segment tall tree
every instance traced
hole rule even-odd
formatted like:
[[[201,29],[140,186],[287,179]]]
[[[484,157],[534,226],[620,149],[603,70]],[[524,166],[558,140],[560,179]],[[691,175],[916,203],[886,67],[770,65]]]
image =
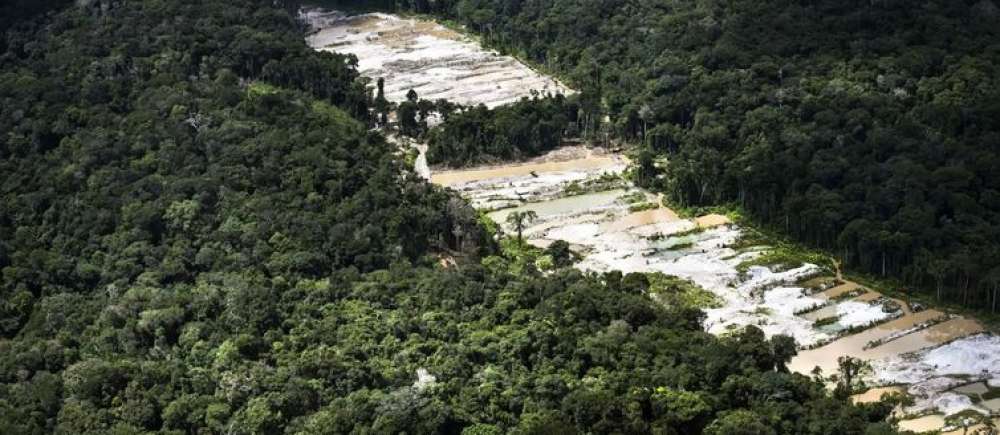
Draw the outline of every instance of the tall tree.
[[[532,210],[527,210],[525,211],[514,211],[507,215],[506,222],[514,228],[517,234],[517,239],[519,243],[523,243],[523,239],[522,234],[527,225],[539,217],[536,212]]]

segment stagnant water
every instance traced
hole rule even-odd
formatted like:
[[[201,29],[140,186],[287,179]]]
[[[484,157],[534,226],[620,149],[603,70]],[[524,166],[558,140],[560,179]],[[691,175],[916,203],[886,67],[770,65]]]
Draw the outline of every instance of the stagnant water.
[[[812,293],[803,282],[824,272],[812,264],[784,271],[755,266],[746,274],[737,273],[737,265],[760,254],[765,247],[737,250],[731,248],[742,232],[723,216],[713,215],[684,220],[664,206],[638,212],[638,204],[659,203],[654,196],[621,182],[608,183],[608,174],[620,174],[628,164],[622,157],[580,147],[569,147],[529,162],[457,171],[432,171],[420,156],[417,170],[433,182],[453,188],[502,225],[511,211],[535,211],[538,216],[523,232],[530,242],[544,247],[555,240],[565,240],[584,257],[577,267],[593,271],[660,272],[687,278],[717,295],[722,305],[707,310],[706,330],[719,334],[747,325],[758,325],[767,335],[788,334],[803,347],[790,368],[806,375],[818,366],[827,375],[836,373],[838,356],[850,355],[872,361],[873,371],[867,377],[870,384],[886,386],[856,397],[856,401],[875,400],[885,391],[905,392],[915,398],[915,404],[903,410],[903,428],[919,431],[940,429],[944,424],[944,415],[971,408],[984,413],[997,412],[1000,401],[982,395],[1000,389],[1000,338],[982,333],[979,323],[934,310],[911,313],[903,300],[901,310],[891,311],[880,294],[848,281]],[[373,79],[385,77],[389,99],[400,100],[411,86],[424,98],[447,98],[466,104],[500,105],[531,94],[531,90],[573,92],[552,79],[539,74],[515,60],[484,50],[469,38],[432,22],[379,14],[348,17],[341,13],[310,10],[302,14],[317,30],[308,40],[316,49],[345,51],[357,55],[362,73]],[[847,329],[859,326],[864,328],[849,335]],[[605,186],[595,191],[580,186]]]

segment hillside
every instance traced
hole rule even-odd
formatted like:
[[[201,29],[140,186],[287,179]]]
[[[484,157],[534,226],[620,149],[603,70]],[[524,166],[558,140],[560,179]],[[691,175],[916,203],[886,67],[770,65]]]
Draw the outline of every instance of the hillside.
[[[892,433],[888,403],[851,406],[849,379],[832,396],[821,382],[786,371],[795,344],[785,335],[768,339],[754,326],[720,338],[702,331],[703,312],[685,302],[657,304],[645,292],[684,293],[690,283],[638,274],[584,274],[569,268],[538,270],[535,251],[508,237],[494,243],[495,230],[453,193],[426,183],[410,170],[392,144],[368,128],[370,95],[364,90],[351,57],[315,52],[306,46],[296,4],[273,0],[96,1],[26,18],[6,32],[0,62],[0,344],[0,433],[255,433],[698,433],[795,434]],[[459,264],[440,266],[440,256],[457,256]],[[565,252],[552,250],[546,254],[566,265]]]

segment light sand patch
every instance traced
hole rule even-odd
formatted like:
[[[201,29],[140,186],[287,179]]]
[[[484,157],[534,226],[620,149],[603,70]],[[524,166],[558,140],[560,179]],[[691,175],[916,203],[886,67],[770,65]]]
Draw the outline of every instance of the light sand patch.
[[[880,293],[871,291],[862,294],[852,299],[852,301],[858,302],[862,302],[866,303],[874,301],[883,296]]]
[[[850,282],[846,282],[846,283],[836,286],[821,293],[822,297],[829,299],[835,299],[845,294],[852,292],[860,287],[857,283]]]
[[[457,170],[433,172],[431,178],[432,183],[447,186],[484,180],[503,178],[528,176],[548,172],[560,172],[601,169],[606,167],[609,171],[616,172],[617,167],[623,166],[615,156],[591,156],[583,158],[564,161],[508,165],[506,166],[482,169]]]
[[[880,401],[883,395],[897,393],[905,394],[905,388],[897,386],[891,386],[887,387],[880,387],[872,388],[860,394],[856,394],[851,397],[852,403],[870,403]]]
[[[418,155],[416,159],[414,164],[414,168],[415,172],[423,178],[430,181],[431,174],[426,158],[427,145],[420,144],[415,146],[418,151]]]
[[[530,234],[534,237],[541,234],[544,235],[549,230],[582,223],[590,223],[598,221],[602,218],[602,215],[587,214],[565,219],[545,221],[529,227],[523,231],[526,236]]]
[[[653,209],[631,213],[614,221],[606,223],[603,229],[610,232],[624,231],[636,227],[660,223],[674,222],[680,219],[674,211],[667,208],[662,208]]]
[[[943,432],[942,435],[981,435],[990,433],[992,432],[980,432],[980,430],[984,430],[988,428],[984,425],[979,424],[979,425],[970,426],[968,429],[958,428],[951,431]],[[1000,427],[1000,418],[994,418],[993,421],[994,427]]]
[[[924,432],[937,431],[942,429],[945,425],[945,420],[943,415],[929,415],[907,420],[903,420],[899,422],[899,429],[905,431],[910,431],[919,433]]]
[[[555,241],[546,239],[531,239],[526,242],[531,245],[541,249],[546,249]]]
[[[723,215],[717,214],[709,214],[695,218],[695,221],[698,226],[702,228],[709,228],[724,225],[730,224],[731,220],[727,217]]]
[[[599,225],[594,223],[583,223],[579,224],[569,225],[548,231],[547,238],[554,240],[563,240],[571,244],[586,245],[592,243],[598,236],[601,232]]]
[[[776,313],[786,316],[792,316],[797,311],[810,308],[822,302],[821,300],[807,296],[803,292],[801,288],[797,287],[777,287],[764,292],[763,298],[764,305]]]
[[[801,315],[801,317],[807,320],[814,322],[818,320],[826,318],[833,317],[837,315],[837,304],[830,304],[820,308],[806,313]]]
[[[420,36],[430,36],[445,40],[462,41],[463,35],[431,21],[423,20],[409,20],[389,21],[378,15],[364,15],[356,17],[357,21],[351,20],[352,30],[359,32],[376,32],[379,42],[391,47],[403,47],[413,44]]]
[[[644,225],[636,226],[629,229],[630,233],[641,237],[668,236],[692,230],[697,227],[691,220],[676,220],[674,221],[667,221]]]

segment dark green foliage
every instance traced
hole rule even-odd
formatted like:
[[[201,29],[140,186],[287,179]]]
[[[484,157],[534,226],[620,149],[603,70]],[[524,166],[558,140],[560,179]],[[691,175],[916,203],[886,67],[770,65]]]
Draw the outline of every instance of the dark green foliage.
[[[551,256],[554,267],[567,267],[572,265],[578,258],[578,254],[571,251],[569,243],[562,240],[555,241],[544,250],[545,254]]]
[[[0,33],[4,32],[10,27],[16,23],[23,23],[30,26],[27,22],[32,18],[38,15],[48,12],[53,11],[71,4],[74,0],[6,0],[0,6]],[[7,46],[0,42],[0,49],[4,49]]]
[[[569,113],[575,113],[574,102],[558,95],[552,98],[524,98],[520,102],[491,109],[481,105],[451,114],[443,124],[431,131],[427,156],[429,164],[444,164],[450,166],[459,166],[517,159],[536,156],[561,145],[563,136],[574,120]]]
[[[315,53],[304,46],[296,22],[282,9],[250,7],[234,8],[224,3],[145,2],[109,10],[107,18],[94,17],[85,9],[70,9],[55,21],[63,30],[33,32],[39,55],[22,59],[12,56],[19,49],[12,46],[0,78],[0,123],[7,134],[0,138],[3,217],[0,221],[3,250],[3,335],[15,334],[31,313],[33,301],[55,294],[116,287],[121,289],[140,278],[154,285],[189,284],[206,272],[259,270],[263,277],[323,276],[336,268],[353,266],[363,271],[384,267],[397,258],[417,259],[433,246],[448,248],[455,227],[476,227],[471,214],[459,221],[460,207],[445,208],[450,196],[408,175],[404,178],[390,146],[332,104],[351,108],[365,96],[354,84],[357,74],[342,56]],[[138,35],[178,16],[214,16],[216,20],[202,20],[200,27],[166,26],[155,44]],[[264,76],[304,92],[290,91],[261,82],[240,86],[240,75],[254,75],[256,64]],[[301,63],[316,69],[306,75],[325,77],[302,82],[286,72]],[[260,24],[253,28],[226,25],[226,17]],[[110,32],[103,41],[89,36],[96,31]],[[173,49],[173,45],[195,45],[184,53]],[[245,47],[247,37],[265,46]],[[69,43],[76,49],[63,52],[57,47]]]
[[[417,119],[418,109],[416,104],[409,101],[400,103],[396,112],[399,124],[399,131],[404,135],[412,137],[418,136],[423,129]]]
[[[702,331],[703,313],[685,304],[658,305],[645,294],[652,283],[643,275],[586,276],[568,267],[547,274],[479,266],[478,251],[488,244],[468,204],[409,173],[391,145],[366,129],[368,100],[348,57],[310,52],[288,2],[203,0],[96,2],[89,8],[72,8],[6,34],[9,49],[0,60],[0,293],[0,433],[470,433],[696,433],[708,427],[723,431],[736,425],[763,433],[855,434],[882,427],[888,406],[857,407],[828,395],[821,383],[781,371],[789,354],[787,338],[766,339],[755,327],[721,340]],[[444,253],[468,257],[449,269],[433,267],[427,255]],[[572,260],[565,245],[548,251],[561,266]],[[422,369],[435,378],[417,382]]]
[[[404,171],[391,146],[350,116],[367,114],[367,97],[348,56],[315,53],[304,45],[301,28],[287,10],[266,2],[149,1],[75,7],[7,30],[0,66],[0,174],[0,334],[15,340],[0,342],[4,359],[0,366],[3,433],[39,433],[53,430],[105,432],[111,427],[221,430],[232,421],[257,431],[277,423],[257,414],[293,402],[234,402],[214,396],[220,373],[194,375],[204,363],[222,368],[239,358],[260,358],[270,344],[265,333],[279,331],[288,315],[277,307],[304,278],[324,279],[337,270],[371,271],[397,261],[418,260],[435,249],[475,248],[479,240],[474,212],[453,197]],[[201,340],[211,338],[220,351],[208,356]]]
[[[739,203],[757,222],[781,230],[808,244],[838,253],[844,265],[904,280],[908,285],[936,289],[936,298],[1000,310],[1000,152],[1000,10],[994,0],[935,0],[920,2],[851,0],[698,2],[687,0],[640,2],[623,0],[555,1],[460,0],[423,3],[397,2],[397,6],[455,19],[482,33],[487,43],[561,73],[580,93],[580,113],[585,131],[606,114],[616,137],[643,145],[636,179],[645,186],[665,191],[676,204],[688,205]],[[662,172],[652,166],[652,155],[666,156],[669,162]]]

